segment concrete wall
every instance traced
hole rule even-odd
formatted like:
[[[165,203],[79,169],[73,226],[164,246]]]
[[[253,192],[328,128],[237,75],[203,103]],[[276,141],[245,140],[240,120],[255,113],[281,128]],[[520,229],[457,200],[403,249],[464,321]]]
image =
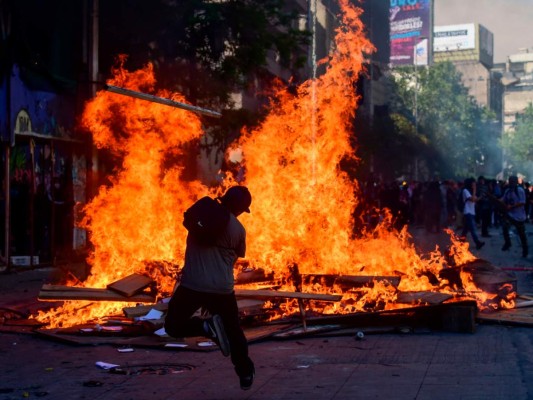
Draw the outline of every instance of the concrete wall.
[[[482,64],[476,61],[456,61],[454,64],[458,72],[462,74],[461,79],[464,86],[469,89],[469,94],[473,97],[480,106],[489,107],[489,91],[491,75],[489,70]]]
[[[506,70],[503,81],[505,86],[502,98],[503,110],[502,116],[503,124],[503,133],[512,130],[512,126],[516,119],[516,114],[523,112],[528,105],[533,102],[533,53],[520,53],[518,54],[509,56],[506,66]]]
[[[516,115],[520,113],[531,103],[533,103],[533,80],[529,83],[516,86],[507,87],[503,95],[503,105],[504,109],[503,116],[503,131],[507,132],[512,130],[512,126],[516,121]]]

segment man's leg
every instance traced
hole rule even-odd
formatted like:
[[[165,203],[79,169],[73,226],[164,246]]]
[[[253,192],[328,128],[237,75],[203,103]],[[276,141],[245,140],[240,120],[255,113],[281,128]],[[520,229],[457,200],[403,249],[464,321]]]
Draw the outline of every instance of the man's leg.
[[[203,328],[203,319],[190,317],[201,307],[203,294],[180,286],[178,286],[171,299],[168,306],[168,310],[165,319],[165,329],[166,333],[173,337],[205,336],[205,332]]]
[[[527,237],[525,229],[525,222],[517,221],[515,221],[514,224],[518,233],[522,247],[522,256],[527,258],[528,254],[528,246]]]
[[[236,299],[234,293],[225,295],[209,295],[209,303],[207,307],[212,314],[218,314],[222,319],[227,337],[229,341],[231,353],[231,359],[237,374],[240,378],[253,375],[254,371],[254,365],[248,354],[248,343],[240,324]]]
[[[504,244],[502,248],[502,251],[507,251],[511,246],[510,234],[509,231],[510,225],[509,221],[507,217],[503,217],[501,221],[503,237],[504,237]]]
[[[488,230],[490,223],[490,210],[486,209],[484,209],[480,212],[482,213],[481,218],[481,224],[482,236],[486,237],[490,237]]]
[[[462,225],[461,237],[464,237],[466,241],[466,236],[468,232],[468,225],[466,219],[467,221],[467,215],[463,213],[461,217]]]
[[[476,230],[476,227],[475,216],[470,214],[466,214],[465,217],[465,222],[468,228],[467,228],[470,232],[473,239],[476,245],[477,249],[479,249],[485,244],[479,240]]]

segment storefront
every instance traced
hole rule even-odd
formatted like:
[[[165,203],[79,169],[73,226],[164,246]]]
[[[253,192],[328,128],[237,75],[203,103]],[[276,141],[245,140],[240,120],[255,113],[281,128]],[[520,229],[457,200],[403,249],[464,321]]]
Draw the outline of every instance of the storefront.
[[[73,252],[82,251],[87,243],[85,231],[76,227],[82,208],[86,202],[87,168],[91,147],[90,142],[80,133],[76,132],[75,124],[77,96],[71,89],[54,91],[53,82],[35,84],[36,77],[14,66],[12,73],[0,88],[5,104],[0,112],[2,148],[0,168],[1,185],[0,198],[0,228],[0,265],[3,269],[54,264],[72,256]]]

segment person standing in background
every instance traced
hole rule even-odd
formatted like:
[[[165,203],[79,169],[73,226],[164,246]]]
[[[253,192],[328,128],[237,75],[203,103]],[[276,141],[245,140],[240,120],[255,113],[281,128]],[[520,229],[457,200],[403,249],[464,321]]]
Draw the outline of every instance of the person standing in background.
[[[478,199],[476,196],[476,182],[474,178],[467,178],[464,182],[464,187],[462,190],[462,199],[464,203],[462,236],[466,239],[467,234],[469,231],[476,245],[477,250],[481,249],[485,244],[485,242],[480,241],[477,234],[476,230],[475,213],[475,204]]]
[[[517,231],[522,247],[522,257],[528,257],[528,244],[525,229],[526,213],[525,209],[526,199],[525,189],[518,185],[518,176],[510,176],[508,186],[501,199],[506,209],[506,213],[502,221],[502,228],[504,239],[504,244],[501,251],[506,251],[510,249],[511,245],[510,234],[509,232],[511,225],[515,227]]]
[[[479,176],[476,187],[478,200],[476,203],[476,216],[478,216],[481,227],[481,237],[491,237],[488,231],[488,229],[491,223],[491,205],[489,195],[489,186],[483,176]]]

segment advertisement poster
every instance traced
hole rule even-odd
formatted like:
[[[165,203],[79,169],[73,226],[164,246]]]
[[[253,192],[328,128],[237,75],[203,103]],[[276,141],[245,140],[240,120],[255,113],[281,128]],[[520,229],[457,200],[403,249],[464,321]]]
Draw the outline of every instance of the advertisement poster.
[[[389,16],[391,52],[390,59],[392,66],[410,65],[414,65],[415,61],[415,51],[420,51],[420,46],[427,46],[431,40],[432,24],[432,16],[433,0],[390,0]],[[417,61],[417,65],[427,65],[429,58],[428,52],[425,62],[420,56],[416,56]]]
[[[455,51],[471,49],[476,49],[476,28],[475,24],[471,23],[472,24],[451,25],[434,27],[434,52],[440,52]]]

